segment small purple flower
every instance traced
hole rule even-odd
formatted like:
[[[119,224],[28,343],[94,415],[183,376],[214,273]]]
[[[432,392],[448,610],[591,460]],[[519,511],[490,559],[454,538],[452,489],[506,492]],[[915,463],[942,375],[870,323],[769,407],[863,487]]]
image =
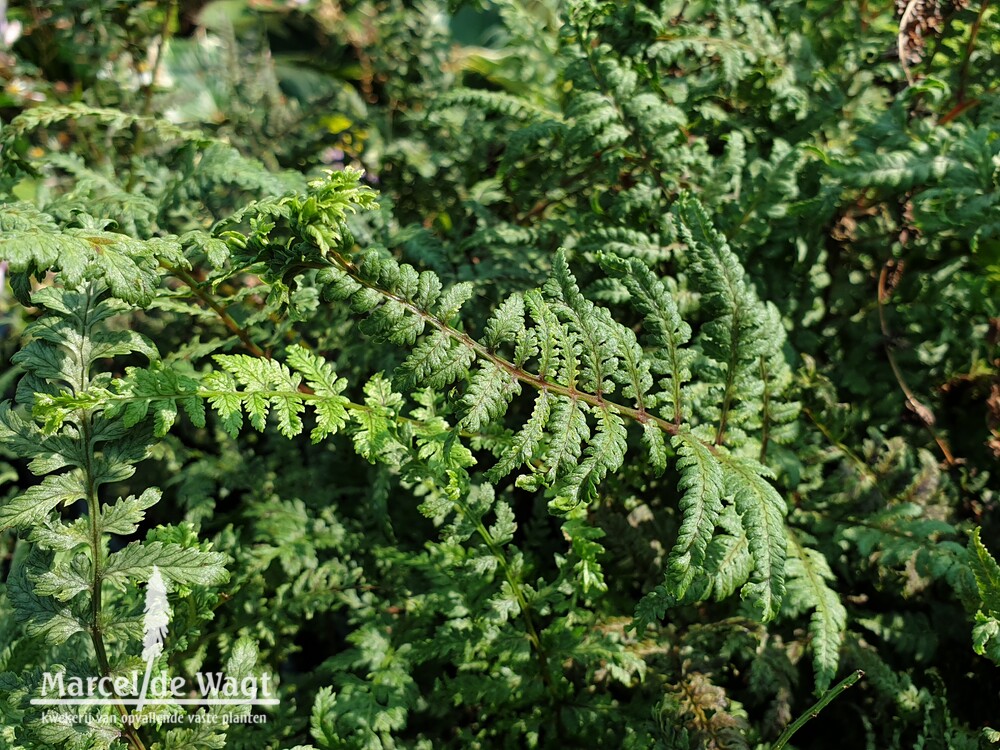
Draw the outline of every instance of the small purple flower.
[[[2,299],[5,294],[5,289],[6,273],[8,265],[8,261],[0,261],[0,299]]]
[[[336,148],[326,148],[321,154],[321,161],[326,164],[342,163],[345,157],[345,153],[342,149]]]

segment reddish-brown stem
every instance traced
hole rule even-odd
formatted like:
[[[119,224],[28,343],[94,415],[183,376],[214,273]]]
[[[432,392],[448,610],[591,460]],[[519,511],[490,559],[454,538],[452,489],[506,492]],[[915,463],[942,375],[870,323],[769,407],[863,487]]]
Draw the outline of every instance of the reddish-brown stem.
[[[983,18],[990,4],[990,0],[982,0],[981,6],[976,19],[973,23],[968,41],[965,50],[959,73],[959,82],[957,94],[957,102],[960,106],[965,100],[968,78],[968,72],[970,60],[973,53]]]
[[[488,361],[514,378],[535,388],[584,402],[603,410],[609,410],[642,424],[653,423],[672,436],[680,431],[677,425],[650,414],[646,411],[610,401],[603,396],[582,391],[573,386],[561,385],[521,368],[490,350],[467,334],[457,330],[444,321],[405,298],[374,285],[357,275],[357,267],[346,258],[334,250],[330,254],[338,266],[360,284],[399,304],[420,317],[426,322],[475,352],[479,358]]]
[[[187,285],[195,296],[205,305],[214,311],[229,331],[238,337],[246,349],[255,356],[266,359],[271,357],[251,339],[248,332],[236,322],[212,295],[208,294],[191,273],[184,269],[176,267],[163,263],[164,268]]]
[[[887,277],[891,262],[884,265],[880,273],[878,285],[877,306],[885,352],[894,376],[905,398],[907,407],[917,415],[937,444],[943,455],[948,466],[953,466],[957,463],[947,444],[937,433],[933,426],[935,419],[932,411],[918,399],[909,387],[896,360],[892,350],[891,337],[885,314],[884,307],[891,295],[891,291],[887,287]]]

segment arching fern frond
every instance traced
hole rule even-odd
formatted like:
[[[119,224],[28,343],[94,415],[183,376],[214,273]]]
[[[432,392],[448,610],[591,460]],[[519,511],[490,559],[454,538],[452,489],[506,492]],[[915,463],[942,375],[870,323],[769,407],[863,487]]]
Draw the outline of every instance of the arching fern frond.
[[[79,101],[70,104],[44,105],[24,110],[3,128],[0,138],[0,147],[5,157],[0,164],[0,173],[13,176],[19,172],[28,174],[37,173],[37,164],[24,154],[23,143],[32,132],[44,128],[56,128],[67,122],[72,127],[98,127],[106,131],[110,137],[117,135],[132,137],[132,127],[140,128],[144,134],[149,134],[163,142],[191,143],[206,146],[213,142],[212,138],[200,130],[184,129],[163,118],[145,116],[118,109],[89,106]]]
[[[435,106],[441,108],[459,106],[465,106],[487,112],[500,114],[528,122],[550,121],[558,118],[557,113],[534,104],[524,98],[511,95],[504,92],[473,89],[463,89],[442,95],[435,102]]]
[[[698,571],[705,567],[705,555],[723,507],[723,478],[721,465],[715,455],[700,441],[687,432],[682,432],[674,437],[673,442],[679,458],[677,464],[681,474],[680,487],[684,493],[680,502],[683,519],[676,544],[670,554],[668,565],[668,579],[677,598],[683,598]]]
[[[785,561],[786,550],[784,516],[787,511],[785,502],[765,477],[773,478],[771,472],[756,462],[727,456],[723,463],[723,485],[727,496],[732,498],[743,525],[753,566],[749,582],[742,587],[741,595],[752,600],[761,609],[765,620],[773,618],[777,613],[784,593]]]
[[[326,299],[346,301],[367,335],[411,349],[393,376],[402,387],[453,388],[454,422],[472,430],[502,419],[527,386],[535,392],[533,405],[511,440],[498,447],[498,459],[486,475],[493,483],[520,469],[517,485],[527,490],[546,490],[554,511],[564,513],[593,500],[604,477],[622,467],[628,448],[628,426],[639,426],[649,467],[662,472],[669,456],[664,437],[673,439],[683,478],[682,530],[666,582],[679,598],[692,586],[696,573],[705,562],[722,508],[732,502],[740,519],[753,566],[743,591],[768,619],[775,615],[784,589],[784,502],[767,480],[771,472],[751,459],[730,454],[731,448],[764,443],[761,414],[767,379],[771,413],[778,409],[787,383],[776,319],[747,282],[739,261],[693,198],[679,202],[677,220],[690,254],[690,283],[702,296],[702,321],[694,337],[667,285],[636,259],[603,258],[604,267],[621,280],[645,323],[643,339],[582,293],[564,252],[557,253],[546,285],[503,301],[477,338],[466,330],[460,310],[472,291],[465,283],[445,288],[432,272],[417,270],[375,250],[354,252],[342,207],[322,231],[314,225],[329,215],[324,203],[336,194],[336,206],[358,193],[343,173],[312,186],[309,194],[262,202],[258,218],[253,205],[226,226],[235,262],[260,270],[268,278],[285,278],[317,268]],[[688,385],[697,378],[710,397],[688,395]],[[250,220],[245,234],[227,227]],[[704,427],[706,417],[716,422],[710,433]]]

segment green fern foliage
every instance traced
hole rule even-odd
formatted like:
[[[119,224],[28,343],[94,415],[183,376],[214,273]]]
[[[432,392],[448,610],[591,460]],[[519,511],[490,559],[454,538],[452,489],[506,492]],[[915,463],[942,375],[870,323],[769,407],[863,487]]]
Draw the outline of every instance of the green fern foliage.
[[[678,467],[681,473],[680,487],[684,492],[680,505],[684,520],[678,534],[678,539],[671,553],[669,564],[670,572],[668,579],[677,598],[683,598],[698,570],[704,567],[706,553],[723,507],[723,479],[722,466],[709,448],[687,433],[679,433],[673,440],[678,456]]]
[[[159,357],[150,342],[134,332],[102,330],[103,321],[129,308],[107,295],[99,285],[89,284],[81,291],[73,292],[52,288],[37,292],[32,300],[49,312],[28,330],[35,339],[15,356],[24,371],[17,404],[33,408],[41,424],[20,414],[8,401],[1,404],[4,445],[21,457],[31,459],[31,471],[44,477],[40,483],[0,507],[0,523],[4,529],[27,530],[36,526],[47,527],[43,549],[76,550],[89,539],[88,527],[101,538],[101,520],[112,520],[111,529],[133,529],[157,495],[126,498],[81,523],[66,524],[54,517],[53,511],[86,500],[92,511],[100,508],[98,494],[102,486],[131,477],[136,464],[146,457],[148,438],[142,430],[132,431],[113,417],[86,406],[61,414],[57,422],[49,418],[51,401],[58,393],[85,394],[111,383],[108,374],[91,372],[98,360],[138,352],[152,358]],[[147,569],[162,559],[164,574],[186,582],[190,575],[170,567],[175,546],[158,545],[150,555]],[[222,556],[186,551],[208,571],[203,577],[217,582],[223,579]],[[135,564],[108,563],[100,576],[117,569],[135,569]],[[111,555],[109,560],[123,561],[135,555],[125,551]],[[91,458],[89,452],[100,446],[97,460]]]
[[[626,286],[635,292],[637,310],[650,323],[653,351],[666,344],[666,361],[651,359],[632,332],[583,295],[563,253],[558,255],[550,279],[543,288],[510,298],[487,322],[481,342],[455,326],[472,289],[465,283],[446,288],[431,271],[420,272],[371,250],[356,258],[337,249],[351,240],[345,222],[355,199],[371,207],[371,195],[357,185],[358,174],[341,174],[313,184],[310,193],[261,202],[230,221],[250,222],[247,238],[228,228],[223,234],[238,262],[267,257],[264,277],[290,283],[296,274],[319,268],[328,297],[347,302],[353,315],[362,316],[362,330],[379,341],[414,346],[393,377],[403,390],[426,386],[438,389],[464,382],[455,405],[458,423],[474,429],[502,416],[524,385],[537,391],[530,417],[515,432],[486,476],[493,482],[527,466],[516,482],[525,489],[547,488],[552,509],[562,514],[595,500],[601,481],[624,465],[629,423],[638,426],[653,469],[666,467],[666,434],[681,458],[683,520],[666,581],[676,597],[683,598],[704,561],[725,499],[735,504],[754,566],[742,594],[755,602],[766,620],[776,616],[783,592],[785,537],[783,529],[784,502],[765,478],[770,474],[760,465],[720,447],[729,423],[734,436],[762,423],[749,421],[751,403],[759,410],[764,389],[759,362],[777,357],[758,343],[768,313],[745,283],[739,262],[709,225],[702,209],[685,203],[678,218],[696,258],[693,282],[713,290],[703,307],[709,317],[693,344],[704,351],[707,403],[705,414],[716,421],[715,434],[684,429],[683,393],[695,355],[684,348],[690,333],[665,285],[638,265],[608,256],[604,264],[622,276],[634,270]],[[281,432],[289,438],[303,431],[302,414],[307,403],[316,406],[315,440],[334,434],[346,424],[348,400],[340,395],[346,385],[327,365],[299,346],[290,348],[286,365],[245,355],[216,355],[217,369],[200,378],[178,375],[167,368],[137,369],[102,394],[92,389],[83,395],[131,428],[153,412],[155,435],[165,435],[182,407],[196,426],[205,426],[203,398],[219,413],[223,428],[235,437],[246,413],[255,429],[262,430],[271,411]],[[75,395],[46,399],[51,429],[82,401]],[[652,372],[667,373],[656,388]]]
[[[101,676],[108,676],[128,662],[137,637],[132,613],[122,607],[109,616],[100,609],[109,592],[147,581],[155,565],[174,586],[214,586],[228,581],[227,556],[204,545],[171,540],[168,530],[114,549],[109,541],[134,535],[162,494],[156,487],[112,501],[106,489],[131,478],[155,441],[148,426],[127,427],[91,404],[62,413],[58,422],[46,418],[46,400],[62,393],[85,394],[108,387],[111,375],[96,370],[97,363],[108,358],[138,353],[156,360],[156,350],[143,336],[127,330],[108,330],[107,321],[131,308],[111,295],[98,283],[90,280],[75,291],[51,287],[34,293],[32,300],[47,312],[27,330],[34,338],[15,356],[23,372],[16,404],[0,403],[0,436],[6,449],[25,460],[42,481],[0,504],[0,529],[17,531],[30,542],[30,551],[18,561],[5,591],[25,631],[56,646],[80,636],[90,641]],[[77,724],[72,735],[90,747],[111,748],[119,733],[102,730],[99,721]],[[38,672],[6,676],[26,706],[27,696],[36,696],[42,679]],[[38,742],[54,742],[57,733],[34,720],[28,729]],[[74,512],[82,500],[86,506],[85,516]]]
[[[784,591],[784,571],[786,546],[783,534],[784,528],[785,502],[765,478],[770,476],[768,470],[752,461],[728,458],[724,464],[723,485],[728,496],[732,498],[743,525],[753,565],[751,578],[741,591],[742,596],[751,598],[761,609],[765,620],[776,616]]]
[[[1000,567],[980,539],[980,529],[976,528],[970,536],[969,547],[972,569],[974,573],[982,602],[982,606],[976,614],[976,621],[973,631],[973,643],[976,653],[986,656],[1000,666]]]
[[[338,432],[348,421],[348,408],[362,409],[340,395],[347,382],[336,376],[331,366],[301,346],[292,346],[288,352],[288,364],[246,355],[215,355],[218,368],[204,373],[183,375],[158,363],[148,368],[129,367],[125,377],[115,380],[109,388],[92,388],[81,394],[66,393],[42,398],[35,410],[50,426],[60,426],[77,408],[99,406],[108,419],[120,419],[125,428],[132,428],[152,416],[154,437],[164,437],[175,423],[181,409],[196,428],[206,426],[206,402],[217,413],[222,429],[233,438],[237,437],[246,418],[255,430],[263,431],[273,415],[280,433],[290,439],[304,430],[302,414],[311,406],[317,423],[310,434],[316,443]]]
[[[83,226],[59,228],[52,218],[26,203],[0,204],[0,254],[9,264],[12,285],[22,302],[27,305],[31,278],[41,279],[49,270],[58,270],[68,288],[77,288],[90,280],[99,280],[118,298],[136,305],[148,305],[151,301],[159,282],[158,266],[160,261],[177,262],[182,260],[179,243],[167,239],[135,240],[125,235],[107,231],[92,221],[83,220]]]
[[[142,3],[93,0],[0,6],[0,750],[268,750],[619,747],[623,748],[978,747],[997,742],[992,699],[1000,655],[1000,570],[995,559],[1000,348],[997,89],[989,78],[1000,16],[989,2],[882,3],[562,0],[383,3]],[[161,677],[224,673],[238,681],[267,680],[278,702],[251,706],[135,705],[121,694],[58,718],[37,703],[56,673],[85,680],[143,673]],[[167,598],[168,630],[146,617]],[[147,660],[154,628],[163,638],[159,655]]]

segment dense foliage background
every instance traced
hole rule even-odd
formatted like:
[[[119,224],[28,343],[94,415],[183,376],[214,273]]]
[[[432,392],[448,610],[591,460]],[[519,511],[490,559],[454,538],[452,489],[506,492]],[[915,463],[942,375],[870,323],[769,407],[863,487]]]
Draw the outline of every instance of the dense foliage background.
[[[898,0],[896,5],[832,0],[675,0],[611,3],[588,0],[219,0],[0,2],[0,426],[0,748],[660,748],[983,748],[1000,742],[1000,552],[1000,91],[1000,9],[988,0]],[[33,705],[45,672],[124,674],[142,664],[144,594],[153,564],[165,573],[172,616],[158,669],[185,676],[204,669],[273,676],[281,701],[264,724],[47,724]],[[834,699],[800,729],[816,700]]]

